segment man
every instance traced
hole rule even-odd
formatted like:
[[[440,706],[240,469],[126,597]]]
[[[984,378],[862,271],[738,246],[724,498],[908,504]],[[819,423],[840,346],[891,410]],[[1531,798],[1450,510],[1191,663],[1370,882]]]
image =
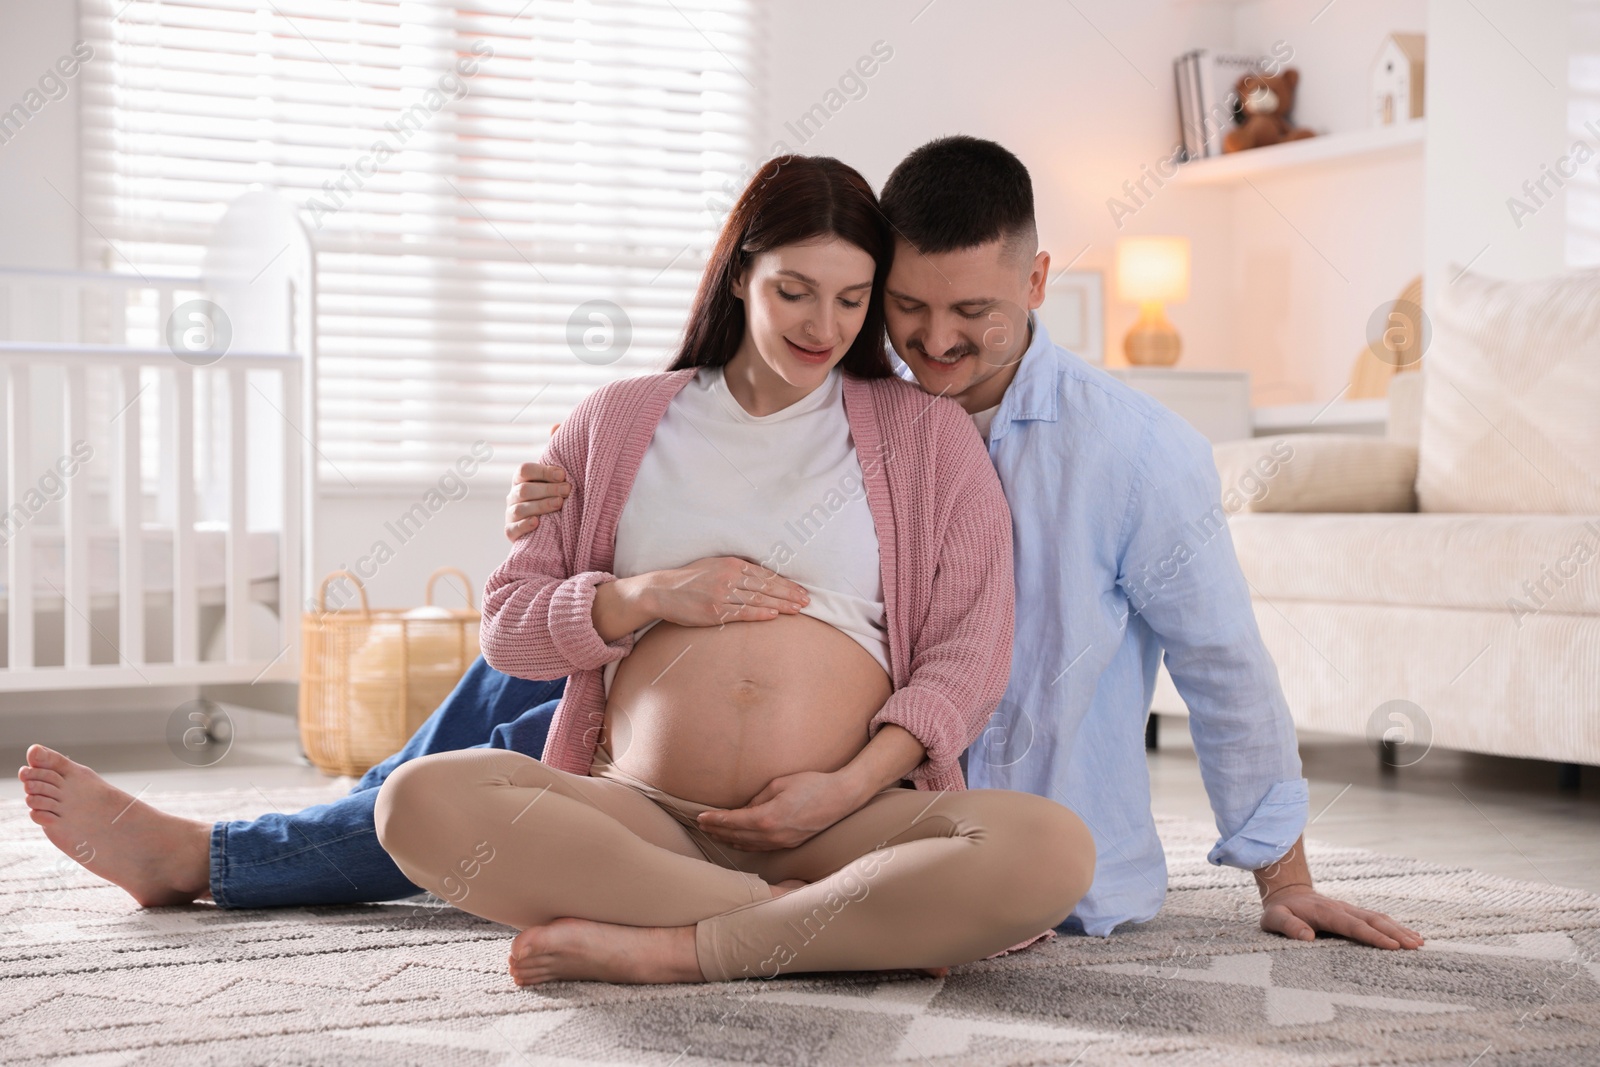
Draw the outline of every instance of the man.
[[[1262,928],[1308,940],[1318,928],[1387,948],[1418,947],[1423,939],[1384,916],[1323,897],[1313,889],[1300,840],[1308,803],[1288,712],[1260,638],[1226,530],[1172,562],[1190,522],[1211,515],[1221,495],[1207,445],[1177,417],[1053,346],[1030,312],[1042,303],[1050,257],[1037,249],[1031,182],[1021,162],[997,144],[952,137],[921,147],[898,167],[884,188],[883,208],[901,236],[887,296],[890,340],[923,388],[953,397],[975,416],[1013,507],[1018,576],[1017,637],[1010,688],[985,739],[968,756],[972,786],[1023,788],[1051,796],[1077,811],[1096,835],[1096,880],[1065,928],[1104,936],[1120,923],[1153,918],[1164,896],[1167,872],[1153,825],[1141,737],[1160,654],[1190,704],[1192,729],[1223,838],[1210,858],[1255,871],[1263,896]],[[418,893],[378,845],[371,815],[378,786],[395,766],[420,754],[476,746],[540,753],[561,683],[532,683],[499,675],[480,660],[404,750],[370,770],[348,797],[301,812],[212,825],[159,813],[52,750],[34,745],[21,772],[35,819],[59,847],[148,906],[205,898],[238,907],[396,899]],[[526,463],[508,501],[508,536],[515,541],[560,505],[566,491],[560,470]]]

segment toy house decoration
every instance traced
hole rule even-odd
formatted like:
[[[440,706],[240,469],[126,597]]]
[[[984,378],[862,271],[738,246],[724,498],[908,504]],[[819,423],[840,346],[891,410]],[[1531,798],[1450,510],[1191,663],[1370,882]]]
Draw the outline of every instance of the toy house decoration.
[[[1417,33],[1393,33],[1386,38],[1371,69],[1370,91],[1371,125],[1384,126],[1422,118],[1424,105],[1425,36]]]

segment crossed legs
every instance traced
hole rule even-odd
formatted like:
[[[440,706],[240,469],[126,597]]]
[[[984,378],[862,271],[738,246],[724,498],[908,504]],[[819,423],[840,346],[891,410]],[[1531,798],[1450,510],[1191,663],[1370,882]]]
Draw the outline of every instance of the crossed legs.
[[[514,752],[475,750],[424,757],[396,769],[380,791],[374,816],[380,841],[409,879],[475,914],[525,930],[517,945],[548,960],[533,978],[592,978],[616,981],[717,981],[798,972],[942,967],[983,958],[1060,924],[1090,885],[1094,854],[1091,834],[1071,810],[1044,798],[1012,791],[980,790],[939,793],[887,788],[854,813],[794,849],[749,853],[707,844],[655,802],[623,782],[567,774]],[[787,893],[777,886],[805,882]]]

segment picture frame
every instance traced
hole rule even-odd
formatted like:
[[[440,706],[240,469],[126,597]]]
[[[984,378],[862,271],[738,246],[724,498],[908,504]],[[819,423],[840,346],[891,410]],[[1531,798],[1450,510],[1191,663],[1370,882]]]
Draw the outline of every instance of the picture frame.
[[[1047,284],[1045,300],[1035,313],[1055,344],[1072,352],[1091,363],[1103,366],[1105,354],[1104,274],[1097,270],[1065,270],[1060,272]]]

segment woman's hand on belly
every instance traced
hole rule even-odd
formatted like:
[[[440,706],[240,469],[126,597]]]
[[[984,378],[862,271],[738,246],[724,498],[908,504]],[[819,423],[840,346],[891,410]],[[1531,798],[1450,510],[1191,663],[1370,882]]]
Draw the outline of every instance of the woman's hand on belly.
[[[758,621],[771,619],[781,614],[798,614],[809,602],[809,594],[802,586],[760,565],[738,557],[725,556],[700,559],[679,568],[651,572],[650,602],[659,619],[685,626],[716,626],[735,621]]]
[[[744,851],[764,851],[796,847],[859,808],[864,801],[855,784],[840,772],[803,771],[774,779],[743,808],[703,812],[698,818],[699,827],[715,840]]]
[[[795,847],[861,807],[878,792],[893,784],[917,766],[926,755],[922,744],[903,727],[887,723],[847,765],[835,772],[799,772],[775,778],[745,806],[731,810],[702,812],[698,817],[699,826],[710,837],[744,851],[762,851]]]
[[[756,563],[737,557],[708,557],[674,569],[654,571],[601,584],[596,589],[590,617],[603,640],[611,642],[658,619],[689,627],[711,627],[733,622],[768,621],[783,615],[797,615],[809,602],[809,593],[801,586]]]

